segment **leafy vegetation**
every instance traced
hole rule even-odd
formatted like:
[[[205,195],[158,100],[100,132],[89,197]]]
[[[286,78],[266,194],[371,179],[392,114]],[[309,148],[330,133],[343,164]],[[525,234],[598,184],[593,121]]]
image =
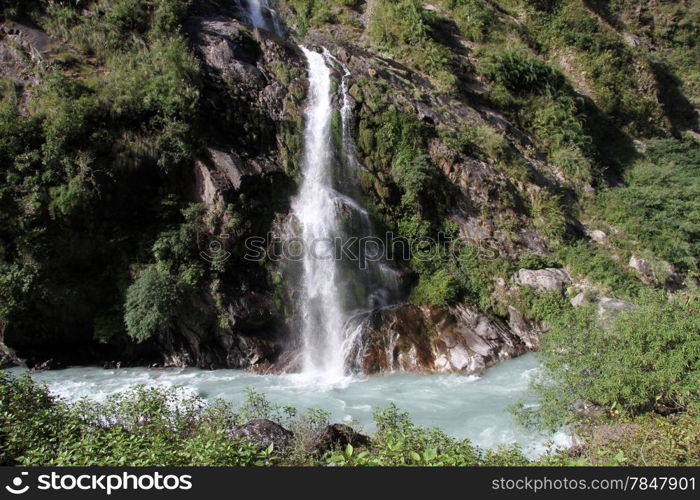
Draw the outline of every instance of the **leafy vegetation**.
[[[196,146],[194,130],[199,110],[199,67],[180,33],[180,24],[189,7],[190,1],[121,0],[96,2],[87,6],[70,2],[37,3],[18,14],[17,8],[3,5],[6,16],[31,15],[45,30],[71,44],[68,58],[51,58],[34,69],[41,84],[32,87],[30,97],[16,82],[3,87],[0,106],[0,156],[2,183],[0,190],[0,279],[4,284],[0,323],[13,325],[6,334],[19,340],[48,329],[58,341],[64,327],[84,332],[86,323],[102,341],[125,336],[127,328],[120,320],[132,276],[131,265],[152,259],[150,248],[159,235],[185,223],[182,211],[186,206],[182,191],[177,187],[189,165]],[[195,235],[188,231],[187,251],[180,251],[179,262],[164,265],[184,274],[176,279],[195,284],[198,271],[183,261],[196,254]],[[127,322],[134,337],[143,340],[157,327],[130,315]],[[37,324],[54,326],[37,328]]]
[[[337,39],[352,61],[360,57],[348,41],[378,56],[365,58],[350,92],[357,103],[357,138],[365,203],[381,226],[417,244],[406,264],[412,273],[411,301],[443,307],[466,301],[503,320],[511,302],[551,328],[541,348],[545,369],[537,385],[543,406],[523,416],[542,426],[572,425],[587,442],[577,450],[541,457],[539,464],[697,464],[698,449],[698,321],[696,291],[700,245],[700,153],[695,136],[700,89],[700,8],[689,0],[637,6],[630,1],[506,0],[377,0],[279,0],[293,33],[314,42]],[[275,196],[231,197],[217,214],[189,204],[190,166],[203,143],[234,143],[252,156],[278,146],[288,181],[299,176],[301,109],[305,92],[300,68],[281,61],[270,62],[271,73],[289,89],[277,138],[273,122],[256,103],[258,89],[243,82],[223,81],[216,97],[203,96],[206,78],[181,31],[182,23],[195,4],[192,0],[132,0],[58,1],[0,0],[0,17],[36,25],[61,42],[37,58],[9,38],[2,40],[23,63],[21,77],[0,77],[0,341],[57,344],[74,335],[85,342],[145,342],[175,333],[185,317],[209,322],[213,328],[230,328],[224,295],[264,285],[231,262],[206,263],[199,257],[201,238],[224,229],[237,237],[284,211],[288,193],[274,173]],[[14,380],[2,375],[0,421],[0,463],[79,465],[93,464],[174,465],[338,464],[343,465],[516,465],[529,463],[516,448],[486,452],[440,433],[419,428],[395,407],[376,412],[378,431],[369,449],[345,448],[312,458],[301,443],[288,455],[227,439],[229,426],[264,414],[294,428],[302,442],[325,420],[321,413],[298,416],[293,410],[274,408],[255,394],[239,411],[187,399],[182,414],[172,412],[173,395],[143,389],[102,403],[63,404],[25,378]],[[591,299],[604,295],[634,302],[633,309],[602,321],[593,305],[574,309],[563,294],[505,293],[496,281],[507,282],[516,270],[564,266],[586,286]],[[666,297],[663,278],[652,283],[626,266],[631,255],[640,255],[679,278],[670,288],[687,287]],[[466,241],[453,220],[482,223],[492,241]],[[197,318],[188,307],[200,294],[209,295],[214,318]],[[254,33],[238,32],[251,58],[258,58]],[[590,227],[604,230],[608,237],[592,242],[583,232]],[[608,430],[616,439],[600,439]]]
[[[379,0],[368,25],[367,30],[373,45],[406,62],[434,78],[442,90],[454,91],[456,87],[455,66],[449,49],[438,41],[434,26],[437,20],[431,12],[424,8],[423,3],[418,0]]]
[[[652,412],[666,414],[692,410],[698,403],[698,380],[700,364],[700,346],[697,334],[700,324],[696,309],[692,304],[680,297],[668,301],[662,293],[646,292],[637,297],[637,302],[631,309],[617,313],[602,323],[600,315],[591,307],[573,308],[558,294],[541,295],[529,298],[529,312],[552,327],[541,346],[543,370],[533,385],[541,397],[541,406],[534,410],[522,410],[521,415],[531,423],[552,428],[568,423],[575,423],[586,414],[585,408],[594,408],[611,418],[632,417]]]
[[[653,142],[643,158],[625,173],[626,186],[607,190],[599,195],[600,216],[626,233],[629,239],[634,240],[657,256],[668,261],[682,271],[697,272],[700,252],[700,183],[698,176],[700,165],[700,148],[693,143],[669,139]]]

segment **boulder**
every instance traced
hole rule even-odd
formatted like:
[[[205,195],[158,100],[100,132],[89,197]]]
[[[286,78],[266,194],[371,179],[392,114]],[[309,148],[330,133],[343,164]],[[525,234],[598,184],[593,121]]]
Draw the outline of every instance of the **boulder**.
[[[673,265],[668,262],[661,260],[656,260],[656,267],[649,260],[641,258],[632,254],[628,266],[638,272],[644,280],[662,285],[671,290],[677,290],[683,286],[683,277],[677,273]]]
[[[585,306],[588,302],[585,292],[582,292],[573,297],[570,302],[573,307],[577,308]]]
[[[631,309],[635,305],[629,302],[617,299],[604,297],[599,300],[598,305],[598,314],[602,323],[605,324],[616,315],[623,311]]]
[[[256,419],[250,421],[245,424],[235,427],[229,431],[229,438],[237,440],[248,440],[257,443],[264,448],[274,445],[274,450],[280,452],[285,450],[292,446],[294,438],[294,433],[286,429],[273,421],[265,419]]]
[[[629,262],[629,267],[635,270],[640,274],[645,277],[649,278],[653,277],[654,272],[651,263],[647,260],[639,257],[635,255],[632,255]]]
[[[524,344],[531,350],[536,348],[542,331],[537,325],[525,318],[519,310],[510,305],[508,306],[509,318],[509,327],[512,332],[521,339]]]
[[[337,448],[343,449],[349,444],[355,448],[368,446],[372,443],[369,437],[359,433],[349,426],[342,424],[333,424],[322,428],[316,432],[306,446],[307,452],[320,455],[332,449]]]
[[[39,363],[34,364],[31,369],[32,372],[57,370],[64,367],[61,362],[56,360],[52,358]]]
[[[22,364],[15,354],[14,351],[9,348],[0,340],[0,369],[1,369],[19,366]]]
[[[587,232],[587,235],[594,241],[600,243],[606,240],[608,235],[604,232],[600,230],[592,230]]]
[[[549,291],[564,292],[564,285],[572,282],[569,272],[564,269],[549,268],[549,269],[534,270],[522,269],[511,278],[516,285],[527,286],[532,287],[541,292]]]
[[[448,309],[436,307],[417,307],[407,303],[378,310],[368,315],[362,326],[361,337],[355,352],[349,358],[355,360],[353,368],[366,373],[379,373],[399,371],[408,372],[433,372],[471,374],[480,374],[487,368],[503,360],[525,353],[534,347],[537,334],[523,318],[519,332],[513,332],[505,325],[491,319],[474,306],[466,305],[454,306]]]

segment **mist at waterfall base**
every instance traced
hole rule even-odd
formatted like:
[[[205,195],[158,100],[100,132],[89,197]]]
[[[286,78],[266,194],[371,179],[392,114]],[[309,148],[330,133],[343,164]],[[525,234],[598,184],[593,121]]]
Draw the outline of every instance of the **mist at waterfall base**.
[[[186,392],[210,400],[221,398],[236,407],[244,402],[247,387],[263,394],[272,402],[294,406],[300,411],[310,408],[319,408],[329,411],[333,422],[352,422],[366,432],[374,432],[372,410],[386,407],[392,402],[409,413],[414,423],[427,427],[437,427],[457,438],[468,438],[476,445],[489,449],[502,444],[519,443],[530,457],[534,457],[545,451],[549,441],[560,447],[569,445],[568,434],[540,435],[517,426],[507,407],[521,400],[534,401],[528,394],[528,381],[539,370],[536,355],[530,354],[493,367],[480,378],[455,375],[420,375],[398,374],[382,376],[358,377],[343,386],[310,387],[300,374],[262,375],[236,370],[206,371],[192,368],[182,369],[149,369],[145,368],[105,369],[94,367],[84,367],[33,373],[32,378],[47,385],[52,392],[70,400],[86,397],[99,400],[139,384],[151,387],[167,387],[182,386]],[[23,370],[13,369],[16,375]]]

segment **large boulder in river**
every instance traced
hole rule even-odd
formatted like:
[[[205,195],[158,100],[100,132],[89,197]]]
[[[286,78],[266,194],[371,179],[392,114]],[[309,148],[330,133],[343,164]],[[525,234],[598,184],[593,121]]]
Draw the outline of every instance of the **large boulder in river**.
[[[382,373],[398,371],[413,372],[434,372],[472,374],[480,374],[487,368],[501,361],[527,352],[537,339],[528,332],[527,338],[522,338],[514,333],[505,325],[491,319],[473,306],[461,305],[447,309],[435,307],[417,307],[408,303],[375,311],[366,318],[358,345],[351,357],[354,361],[354,368],[369,373]]]
[[[280,425],[270,420],[264,419],[256,419],[250,421],[245,424],[235,427],[229,431],[229,437],[238,440],[247,440],[259,444],[261,447],[266,448],[273,444],[275,450],[279,452],[286,450],[292,446],[294,438],[294,433],[286,429]]]
[[[564,269],[549,268],[549,269],[534,270],[524,269],[519,270],[513,277],[513,282],[517,285],[532,287],[541,292],[550,291],[563,292],[565,284],[572,283],[571,275]]]

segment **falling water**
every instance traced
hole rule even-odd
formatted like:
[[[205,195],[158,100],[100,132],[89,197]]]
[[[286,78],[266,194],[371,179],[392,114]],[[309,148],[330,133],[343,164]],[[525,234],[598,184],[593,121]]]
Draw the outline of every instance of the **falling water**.
[[[303,179],[299,193],[293,203],[293,212],[299,225],[304,248],[303,265],[300,287],[299,311],[302,323],[303,355],[302,370],[305,375],[329,383],[344,379],[349,369],[349,357],[360,334],[362,322],[371,310],[388,304],[394,296],[392,281],[384,278],[393,274],[388,267],[377,260],[368,263],[366,267],[344,255],[337,255],[338,242],[349,236],[359,237],[372,235],[371,219],[368,213],[352,196],[353,184],[349,179],[338,179],[342,167],[356,174],[357,161],[354,142],[351,134],[352,108],[348,90],[350,72],[326,51],[322,54],[302,47],[308,65],[309,79],[309,101],[305,112],[304,151],[302,162]],[[342,89],[343,95],[341,156],[336,155],[331,132],[333,112],[332,67],[341,69],[343,73]]]
[[[345,375],[344,356],[342,349],[344,325],[346,319],[342,304],[340,276],[340,267],[333,255],[334,239],[340,235],[339,218],[337,212],[337,196],[333,187],[332,169],[334,157],[331,140],[332,102],[331,93],[331,72],[323,55],[301,47],[308,62],[309,80],[309,103],[305,112],[306,124],[304,133],[303,180],[299,194],[293,205],[293,211],[301,227],[304,246],[301,308],[303,348],[303,373],[334,380]]]
[[[244,0],[246,5],[247,17],[247,21],[254,27],[263,30],[273,32],[280,36],[284,36],[284,30],[278,14],[272,5],[271,0]]]

